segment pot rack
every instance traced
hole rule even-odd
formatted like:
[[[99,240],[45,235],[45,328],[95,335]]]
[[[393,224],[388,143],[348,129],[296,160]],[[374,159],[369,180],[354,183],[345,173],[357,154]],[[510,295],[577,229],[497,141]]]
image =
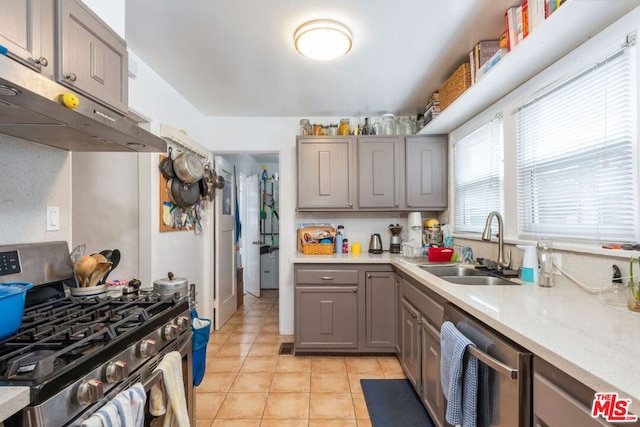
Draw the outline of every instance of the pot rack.
[[[177,129],[170,125],[162,123],[160,126],[160,137],[166,140],[169,146],[173,147],[177,151],[185,151],[193,154],[200,158],[203,162],[209,160],[209,153],[207,149],[188,136],[185,132]]]

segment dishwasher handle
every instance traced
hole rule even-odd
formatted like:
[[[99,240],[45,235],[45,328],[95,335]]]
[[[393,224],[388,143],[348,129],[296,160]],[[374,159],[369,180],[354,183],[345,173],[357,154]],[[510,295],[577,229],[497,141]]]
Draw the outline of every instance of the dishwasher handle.
[[[518,369],[515,369],[508,365],[498,360],[484,352],[479,349],[475,346],[470,345],[466,348],[469,350],[469,353],[488,366],[499,373],[508,377],[511,379],[516,380],[518,379]],[[441,338],[440,333],[437,333],[438,337]]]

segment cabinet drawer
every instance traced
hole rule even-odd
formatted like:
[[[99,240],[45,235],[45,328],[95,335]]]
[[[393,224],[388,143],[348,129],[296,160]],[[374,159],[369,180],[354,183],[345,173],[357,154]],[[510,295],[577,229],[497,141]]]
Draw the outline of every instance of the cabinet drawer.
[[[416,308],[433,324],[439,329],[443,322],[444,314],[443,306],[419,290],[404,278],[402,281],[402,296]]]
[[[323,269],[321,270],[296,270],[296,280],[295,278],[296,285],[315,284],[331,285],[332,284],[345,284],[358,285],[358,270],[329,270]]]

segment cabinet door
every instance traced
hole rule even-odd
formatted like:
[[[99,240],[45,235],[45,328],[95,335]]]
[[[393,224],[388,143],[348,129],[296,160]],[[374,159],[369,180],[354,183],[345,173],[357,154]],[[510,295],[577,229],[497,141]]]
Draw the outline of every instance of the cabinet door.
[[[42,17],[42,6],[41,1],[31,0],[0,0],[0,7],[2,11],[0,15],[0,44],[8,49],[8,56],[40,72],[42,62],[47,63],[52,58],[41,60],[42,27],[41,23]],[[48,38],[53,40],[53,33]]]
[[[296,293],[295,346],[300,349],[355,349],[358,345],[357,335],[358,301],[358,288],[356,284],[351,286],[296,286]]]
[[[302,210],[307,209],[335,209],[348,210],[353,209],[353,203],[355,183],[355,156],[354,151],[355,139],[351,137],[321,138],[298,138],[297,146],[298,152],[298,208]]]
[[[436,328],[423,318],[421,321],[421,335],[422,341],[421,356],[422,368],[421,379],[422,384],[421,397],[436,426],[441,427],[445,425],[445,417],[446,407],[440,379],[440,340],[438,332]]]
[[[373,348],[393,348],[395,345],[395,325],[396,321],[395,302],[396,290],[395,273],[391,272],[366,272],[365,286],[366,340],[366,347]]]
[[[420,345],[420,335],[419,312],[404,299],[402,301],[402,343],[401,364],[405,373],[417,391],[420,391],[420,369],[421,359],[420,354],[421,350]]]
[[[121,38],[83,4],[78,0],[59,0],[58,7],[58,31],[59,49],[56,79],[61,83],[123,113],[128,113],[128,60],[125,40]]]
[[[358,142],[358,207],[363,208],[376,208],[380,209],[399,208],[402,200],[404,150],[404,142],[402,138],[396,137],[379,137],[359,137]]]
[[[402,309],[402,286],[401,288],[402,279],[400,275],[396,274],[395,280],[396,282],[396,295],[395,299],[396,313],[396,318],[395,322],[396,328],[396,355],[400,361],[402,357],[403,338],[402,327],[403,326],[402,317],[403,310]]]
[[[447,136],[416,136],[406,138],[406,206],[410,209],[446,209],[448,204],[447,195]]]

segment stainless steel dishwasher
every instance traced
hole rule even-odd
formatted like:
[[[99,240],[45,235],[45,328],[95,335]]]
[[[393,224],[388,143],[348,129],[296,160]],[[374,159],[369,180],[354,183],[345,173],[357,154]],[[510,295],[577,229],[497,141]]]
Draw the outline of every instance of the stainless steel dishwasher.
[[[487,326],[467,313],[450,304],[446,304],[444,309],[445,319],[450,321],[470,340],[475,343],[477,347],[469,347],[469,353],[478,359],[479,386],[478,393],[478,426],[523,427],[530,427],[532,423],[532,408],[531,401],[532,393],[531,378],[532,354],[512,341]]]

